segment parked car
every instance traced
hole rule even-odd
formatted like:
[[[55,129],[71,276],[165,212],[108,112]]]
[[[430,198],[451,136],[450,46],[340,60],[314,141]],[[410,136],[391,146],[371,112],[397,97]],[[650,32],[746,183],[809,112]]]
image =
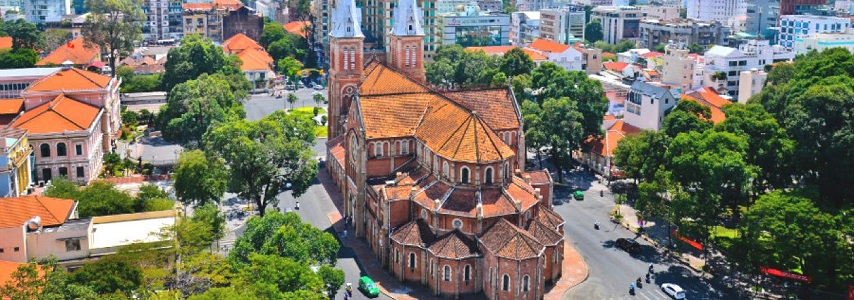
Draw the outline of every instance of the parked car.
[[[317,84],[312,87],[316,90],[322,90],[324,89],[322,85],[321,84]]]
[[[359,288],[367,297],[374,298],[379,296],[379,290],[373,280],[367,276],[362,276],[359,280]]]
[[[626,251],[631,254],[635,254],[639,252],[640,252],[640,244],[636,241],[631,239],[625,238],[618,238],[616,241],[616,245],[617,247]]]
[[[669,283],[665,283],[661,285],[662,290],[666,293],[666,294],[675,299],[684,299],[686,298],[686,294],[684,290],[679,286],[675,284]]]
[[[574,199],[579,200],[584,200],[584,196],[583,191],[579,190],[576,190],[573,194]]]

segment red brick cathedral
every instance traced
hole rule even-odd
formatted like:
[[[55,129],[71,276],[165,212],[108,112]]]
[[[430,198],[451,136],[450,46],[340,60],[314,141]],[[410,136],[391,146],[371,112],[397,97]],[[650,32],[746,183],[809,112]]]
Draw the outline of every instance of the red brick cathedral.
[[[525,153],[522,117],[510,88],[439,92],[426,85],[423,63],[423,44],[422,13],[415,0],[400,0],[394,11],[394,23],[385,59],[364,56],[360,11],[352,0],[340,0],[333,13],[330,34],[330,56],[328,168],[344,196],[344,214],[352,221],[357,236],[365,238],[388,271],[401,280],[423,284],[437,295],[454,297],[483,292],[489,299],[542,299],[546,284],[560,278],[564,243],[563,219],[551,209],[552,179],[546,171],[523,172]]]

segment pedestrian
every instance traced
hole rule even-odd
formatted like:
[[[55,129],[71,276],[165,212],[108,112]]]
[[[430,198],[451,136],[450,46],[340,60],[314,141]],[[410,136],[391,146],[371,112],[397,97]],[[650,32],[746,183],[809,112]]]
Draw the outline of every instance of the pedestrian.
[[[343,237],[346,238],[347,238],[347,229],[344,229],[343,232]]]

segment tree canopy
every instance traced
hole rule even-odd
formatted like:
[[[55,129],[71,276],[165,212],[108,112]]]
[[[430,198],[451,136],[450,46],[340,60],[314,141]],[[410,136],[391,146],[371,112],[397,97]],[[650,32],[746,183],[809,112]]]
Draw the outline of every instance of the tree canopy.
[[[228,175],[224,162],[221,158],[208,154],[201,150],[182,151],[175,168],[172,178],[177,199],[186,205],[203,205],[209,203],[218,203],[227,189]]]
[[[142,39],[142,22],[146,20],[146,16],[142,9],[143,4],[141,0],[87,0],[85,4],[86,8],[89,12],[86,17],[82,32],[86,42],[100,46],[101,51],[109,55],[109,63],[113,77],[117,70],[116,61],[118,57],[123,56],[132,51],[135,43]]]
[[[597,19],[592,21],[585,25],[584,32],[584,36],[587,42],[591,44],[598,43],[596,42],[602,41],[603,37],[604,37],[602,25],[600,21]]]
[[[236,120],[217,125],[205,134],[205,150],[214,153],[225,160],[229,174],[228,190],[237,193],[239,197],[253,202],[261,215],[264,214],[268,205],[276,205],[278,201],[276,196],[290,183],[294,197],[298,197],[305,192],[317,173],[317,162],[311,147],[315,141],[314,130],[315,122],[307,117],[299,117],[278,111],[258,121]]]
[[[179,143],[185,147],[198,148],[202,139],[203,134],[213,125],[230,121],[244,119],[245,113],[241,101],[233,92],[228,78],[222,74],[202,74],[200,77],[178,84],[169,92],[166,105],[162,107],[158,117],[158,127],[162,130],[164,139]]]
[[[165,91],[171,91],[174,86],[199,77],[203,74],[210,74],[221,73],[226,76],[236,98],[242,100],[248,96],[251,85],[240,70],[240,61],[237,57],[226,55],[220,46],[214,45],[211,40],[196,34],[191,34],[182,38],[180,46],[171,48],[168,54],[161,83]]]

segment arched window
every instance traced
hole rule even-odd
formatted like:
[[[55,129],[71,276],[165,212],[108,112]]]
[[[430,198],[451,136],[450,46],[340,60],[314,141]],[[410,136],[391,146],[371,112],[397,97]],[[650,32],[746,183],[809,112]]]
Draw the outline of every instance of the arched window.
[[[355,135],[351,135],[350,138],[350,143],[349,147],[352,161],[355,162],[357,157],[357,148],[358,144],[357,143],[356,137]]]
[[[525,292],[529,291],[529,277],[528,275],[524,275],[522,279],[522,291]]]
[[[432,276],[434,273],[434,264],[433,259],[430,259],[430,275]]]
[[[409,46],[405,46],[405,67],[408,68],[410,67],[410,48]]]
[[[469,182],[470,172],[468,168],[466,167],[462,167],[461,170],[461,178],[460,182],[464,184],[468,184]]]
[[[510,166],[508,162],[505,162],[503,166],[503,173],[504,171],[503,177],[504,179],[508,179],[510,178],[509,174],[510,170],[509,171]]]
[[[502,290],[505,291],[509,291],[510,279],[509,275],[508,274],[504,274],[503,276],[502,283]]]
[[[49,144],[42,144],[41,143],[40,148],[41,157],[49,157],[51,156]]]
[[[349,70],[349,49],[345,48],[343,54],[344,54],[343,65],[343,69],[345,70]]]
[[[400,261],[400,254],[398,250],[396,248],[395,251],[395,263],[399,263]]]
[[[452,222],[453,227],[456,229],[461,229],[461,228],[463,225],[463,221],[462,221],[459,219],[454,219]]]
[[[486,184],[492,184],[493,182],[493,168],[491,167],[487,167],[484,172],[484,180]]]
[[[464,268],[464,281],[469,281],[471,278],[471,269],[470,265],[466,265]]]
[[[379,157],[383,156],[383,143],[379,142],[378,142],[374,144],[375,152],[375,156]]]
[[[351,48],[350,53],[350,70],[355,70],[356,62],[356,54],[355,56],[356,51],[355,48]]]
[[[443,171],[442,175],[447,178],[450,177],[449,169],[449,165],[448,162],[443,162]]]
[[[400,153],[400,141],[395,141],[393,146],[390,147],[390,156],[393,156],[399,153]]]
[[[66,156],[67,154],[67,148],[65,143],[58,143],[57,146],[57,156]]]
[[[414,269],[416,266],[416,254],[414,253],[410,253],[409,258],[409,265],[410,269]]]
[[[421,217],[422,219],[426,219],[427,217],[427,211],[424,209],[422,209],[421,212]]]
[[[403,155],[408,155],[409,153],[409,141],[407,140],[405,140],[401,142],[401,149],[400,153]]]
[[[443,268],[443,275],[444,281],[451,281],[451,268],[449,265],[445,265]]]
[[[411,66],[413,67],[417,67],[417,47],[413,46],[412,45],[411,57],[412,55],[411,62]]]

